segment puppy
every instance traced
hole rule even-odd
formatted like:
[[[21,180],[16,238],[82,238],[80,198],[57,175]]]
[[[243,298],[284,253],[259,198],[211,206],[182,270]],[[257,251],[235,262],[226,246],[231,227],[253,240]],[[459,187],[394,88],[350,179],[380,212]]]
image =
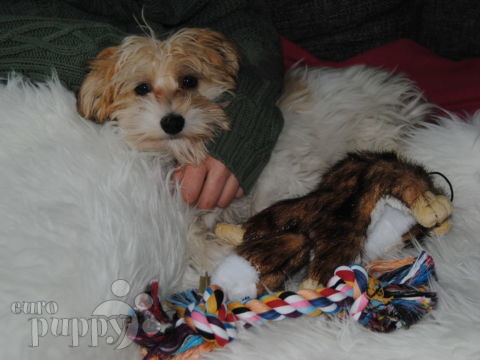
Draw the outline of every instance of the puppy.
[[[249,195],[232,203],[227,209],[208,212],[199,212],[197,220],[191,229],[188,241],[191,265],[199,272],[210,271],[226,253],[224,244],[217,244],[211,230],[218,221],[238,223],[282,199],[304,196],[317,186],[326,170],[349,152],[361,150],[402,152],[402,142],[430,113],[431,109],[413,83],[404,77],[364,66],[355,66],[343,69],[321,68],[314,69],[296,68],[286,73],[283,94],[277,103],[284,116],[285,124],[269,162]],[[153,38],[133,36],[126,38],[121,45],[104,50],[91,62],[91,70],[80,89],[78,103],[80,113],[86,118],[102,123],[109,119],[117,122],[129,144],[139,150],[167,153],[179,163],[199,163],[206,155],[206,144],[222,131],[228,131],[230,121],[225,114],[226,98],[234,93],[239,64],[237,47],[221,34],[206,29],[184,29],[161,41]]]
[[[90,72],[84,81],[79,92],[78,107],[80,114],[86,118],[102,123],[108,120],[115,120],[123,131],[125,140],[133,147],[142,151],[164,152],[181,163],[199,163],[206,157],[205,145],[220,131],[225,131],[229,129],[230,122],[223,110],[227,103],[224,95],[234,91],[239,65],[235,46],[219,33],[203,29],[182,29],[163,42],[153,38],[136,36],[127,37],[121,45],[105,49],[91,63]]]

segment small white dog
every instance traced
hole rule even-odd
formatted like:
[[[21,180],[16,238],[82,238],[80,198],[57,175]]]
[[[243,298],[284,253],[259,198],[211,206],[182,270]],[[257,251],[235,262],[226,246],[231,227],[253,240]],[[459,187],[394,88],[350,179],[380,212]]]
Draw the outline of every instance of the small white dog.
[[[268,164],[249,195],[236,201],[227,209],[201,213],[192,229],[189,241],[191,262],[198,271],[210,270],[225,252],[212,249],[215,242],[210,230],[217,221],[239,222],[279,200],[307,194],[318,184],[325,170],[349,151],[360,150],[402,150],[402,140],[430,114],[431,106],[424,101],[421,93],[412,82],[405,78],[382,70],[360,66],[342,69],[324,68],[313,69],[296,68],[287,72],[283,94],[278,102],[285,120],[285,125]],[[221,34],[206,29],[183,29],[162,42],[153,38],[133,36],[126,38],[121,45],[104,50],[91,64],[91,71],[80,88],[78,107],[84,117],[101,123],[107,120],[116,120],[127,142],[133,147],[142,151],[157,151],[167,153],[179,163],[198,163],[206,157],[206,144],[220,132],[229,130],[229,120],[223,110],[229,104],[220,100],[225,92],[233,93],[239,64],[236,47]]]

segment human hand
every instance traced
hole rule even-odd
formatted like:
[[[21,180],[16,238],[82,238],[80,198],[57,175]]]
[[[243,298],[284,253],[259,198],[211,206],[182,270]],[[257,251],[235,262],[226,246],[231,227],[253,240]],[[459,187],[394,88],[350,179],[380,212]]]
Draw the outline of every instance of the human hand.
[[[208,210],[217,207],[225,208],[231,203],[233,199],[242,197],[244,193],[235,175],[220,161],[208,155],[205,160],[197,166],[191,165],[185,165],[175,171],[173,175],[173,179],[181,184],[181,194],[184,201],[191,205],[195,205],[201,209]]]

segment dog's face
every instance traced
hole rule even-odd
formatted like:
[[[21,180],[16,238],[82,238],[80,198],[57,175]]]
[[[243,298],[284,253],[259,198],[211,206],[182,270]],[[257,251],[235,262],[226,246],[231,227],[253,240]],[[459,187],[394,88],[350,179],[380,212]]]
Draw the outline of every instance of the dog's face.
[[[91,63],[90,72],[85,79],[79,91],[78,106],[80,114],[86,118],[102,123],[108,120],[116,120],[123,131],[126,141],[133,147],[142,151],[158,151],[167,153],[175,158],[181,163],[198,163],[206,156],[205,144],[219,132],[229,128],[229,120],[223,110],[226,103],[220,103],[221,94],[234,91],[239,64],[236,48],[221,34],[205,29],[182,29],[163,42],[152,38],[135,36],[127,37],[121,45],[105,49]]]

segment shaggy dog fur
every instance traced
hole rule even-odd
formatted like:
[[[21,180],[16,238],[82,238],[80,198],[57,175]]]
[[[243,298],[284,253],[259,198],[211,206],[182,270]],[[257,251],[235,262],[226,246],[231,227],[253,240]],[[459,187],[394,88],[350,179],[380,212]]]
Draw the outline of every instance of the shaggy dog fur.
[[[207,154],[206,145],[219,131],[227,131],[230,126],[230,120],[223,110],[228,103],[224,95],[233,91],[239,66],[236,48],[221,34],[207,29],[183,28],[162,41],[152,37],[129,36],[119,45],[105,49],[91,62],[90,71],[79,90],[78,103],[79,112],[87,119],[102,123],[108,120],[115,120],[123,131],[125,140],[134,148],[143,151],[159,151],[174,158],[179,164],[198,163],[204,159]]]

